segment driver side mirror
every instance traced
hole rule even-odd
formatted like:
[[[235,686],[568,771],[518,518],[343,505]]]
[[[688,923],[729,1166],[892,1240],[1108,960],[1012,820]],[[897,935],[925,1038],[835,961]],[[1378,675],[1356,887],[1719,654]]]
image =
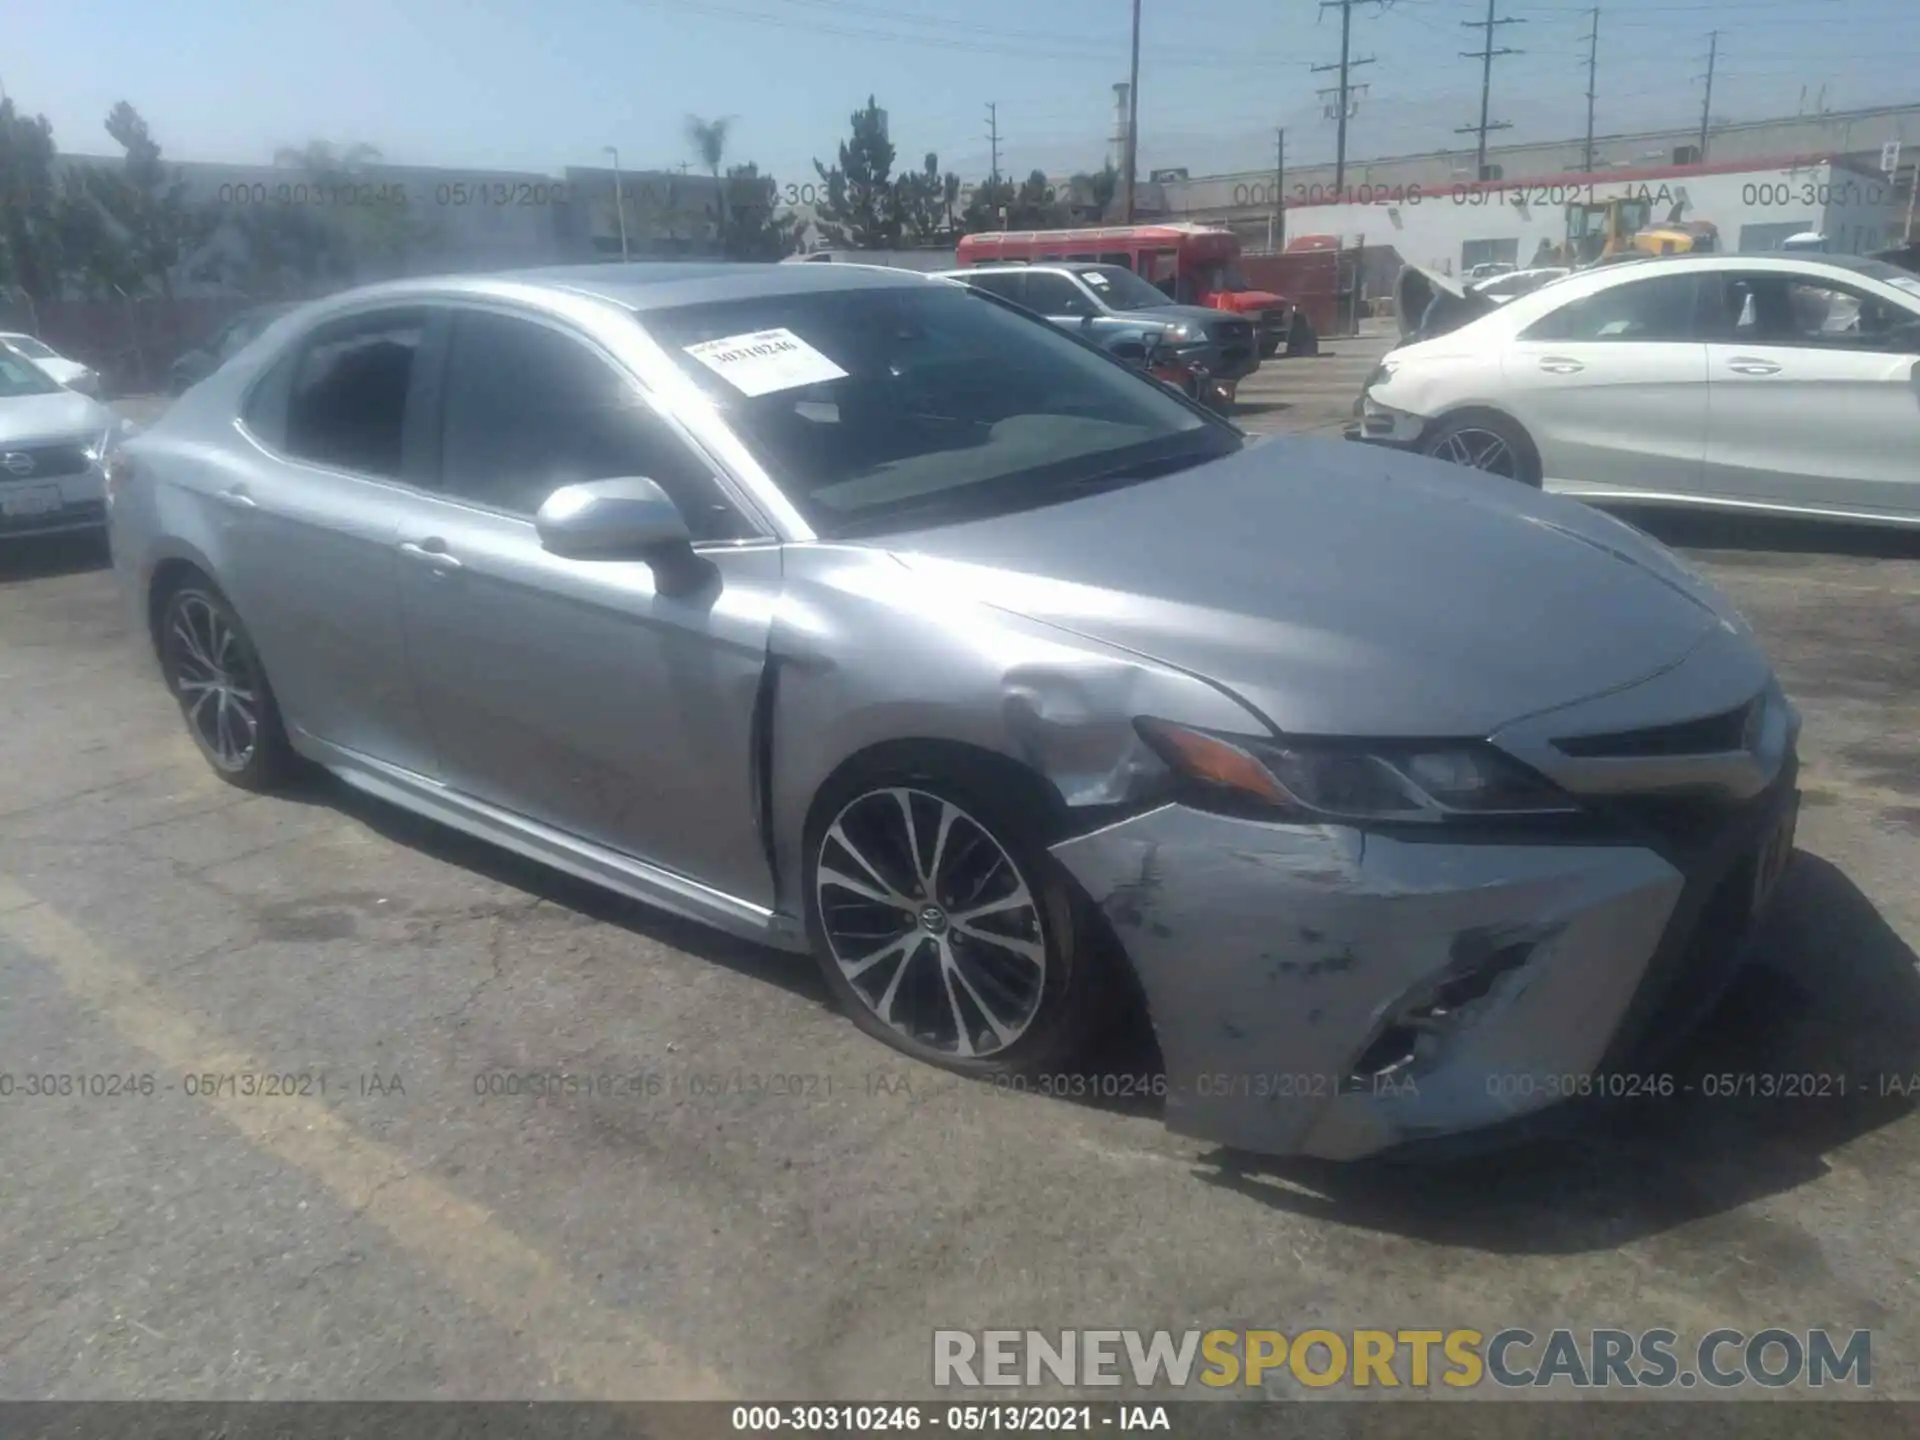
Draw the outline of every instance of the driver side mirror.
[[[562,486],[550,493],[533,518],[542,548],[561,557],[588,560],[641,560],[653,568],[663,591],[684,589],[705,568],[691,549],[691,535],[684,517],[659,485],[651,479],[637,477],[593,481]]]

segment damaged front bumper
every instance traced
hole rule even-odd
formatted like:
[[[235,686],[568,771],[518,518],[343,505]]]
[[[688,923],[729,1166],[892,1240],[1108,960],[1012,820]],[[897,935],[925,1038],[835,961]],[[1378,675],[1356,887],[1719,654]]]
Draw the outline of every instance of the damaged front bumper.
[[[1571,1097],[1657,1093],[1644,1070],[1718,998],[1744,950],[1740,942],[1776,871],[1783,830],[1789,854],[1796,795],[1791,754],[1762,794],[1714,806],[1712,821],[1682,845],[1622,827],[1553,841],[1392,837],[1344,827],[1262,823],[1170,804],[1056,845],[1054,853],[1104,911],[1140,978],[1167,1071],[1169,1128],[1237,1149],[1348,1160],[1520,1121]]]

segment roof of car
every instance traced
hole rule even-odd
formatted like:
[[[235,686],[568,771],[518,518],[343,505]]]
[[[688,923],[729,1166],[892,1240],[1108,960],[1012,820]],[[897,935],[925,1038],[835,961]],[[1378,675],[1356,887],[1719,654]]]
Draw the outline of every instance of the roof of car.
[[[661,309],[678,305],[782,295],[910,286],[925,283],[924,273],[888,267],[851,264],[792,265],[733,262],[643,262],[557,267],[498,273],[484,278],[542,285],[595,296],[635,310]]]
[[[1048,272],[1062,272],[1079,271],[1091,268],[1122,269],[1126,267],[1091,261],[1042,261],[1038,262],[1001,261],[974,265],[955,269],[933,272],[938,278],[955,278],[975,274],[1037,271]]]

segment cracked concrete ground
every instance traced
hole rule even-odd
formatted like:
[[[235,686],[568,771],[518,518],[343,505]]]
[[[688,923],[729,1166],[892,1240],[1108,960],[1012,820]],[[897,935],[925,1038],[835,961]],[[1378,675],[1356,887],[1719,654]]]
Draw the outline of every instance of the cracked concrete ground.
[[[1700,1098],[1642,1107],[1585,1133],[1462,1166],[1408,1170],[1246,1163],[1167,1136],[1151,1113],[970,1086],[895,1058],[832,1014],[806,964],[702,931],[533,868],[321,782],[284,798],[241,796],[207,774],[164,696],[134,663],[97,549],[59,544],[0,557],[0,1070],[16,1078],[0,1127],[0,1398],[461,1398],[728,1394],[858,1399],[926,1394],[934,1326],[1669,1327],[1872,1327],[1876,1392],[1919,1396],[1911,1238],[1920,1220],[1920,1130],[1904,1097],[1867,1092],[1824,1101]],[[1920,1074],[1920,758],[1920,542],[1798,527],[1659,521],[1749,614],[1807,716],[1802,845],[1756,968],[1687,1053],[1688,1073]],[[123,1077],[135,1094],[26,1098],[28,1074]],[[605,1077],[528,1096],[506,1076]],[[254,1095],[223,1075],[289,1076]]]

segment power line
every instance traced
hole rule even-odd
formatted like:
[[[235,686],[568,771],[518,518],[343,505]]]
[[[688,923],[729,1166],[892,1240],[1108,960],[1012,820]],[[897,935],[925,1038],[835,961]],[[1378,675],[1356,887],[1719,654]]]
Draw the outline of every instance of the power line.
[[[988,114],[988,133],[991,149],[991,181],[997,185],[1000,177],[999,155],[1000,151],[1000,137],[997,128],[997,103],[989,102],[986,107]]]
[[[1486,179],[1486,136],[1489,131],[1511,128],[1510,122],[1489,122],[1489,110],[1492,62],[1495,57],[1523,53],[1509,47],[1495,47],[1493,41],[1498,26],[1526,22],[1512,17],[1496,17],[1497,0],[1488,0],[1486,18],[1482,21],[1461,21],[1461,26],[1483,29],[1483,48],[1475,52],[1461,52],[1462,58],[1478,58],[1483,65],[1480,112],[1478,124],[1457,127],[1455,133],[1477,133],[1476,179]]]
[[[1337,96],[1334,107],[1337,119],[1336,164],[1334,187],[1336,193],[1343,192],[1347,134],[1347,123],[1354,108],[1349,76],[1352,68],[1376,62],[1371,56],[1355,60],[1351,58],[1351,11],[1357,0],[1320,0],[1320,11],[1338,7],[1341,13],[1341,40],[1340,59],[1336,65],[1311,66],[1311,73],[1322,73],[1338,70],[1338,86],[1331,92]]]

